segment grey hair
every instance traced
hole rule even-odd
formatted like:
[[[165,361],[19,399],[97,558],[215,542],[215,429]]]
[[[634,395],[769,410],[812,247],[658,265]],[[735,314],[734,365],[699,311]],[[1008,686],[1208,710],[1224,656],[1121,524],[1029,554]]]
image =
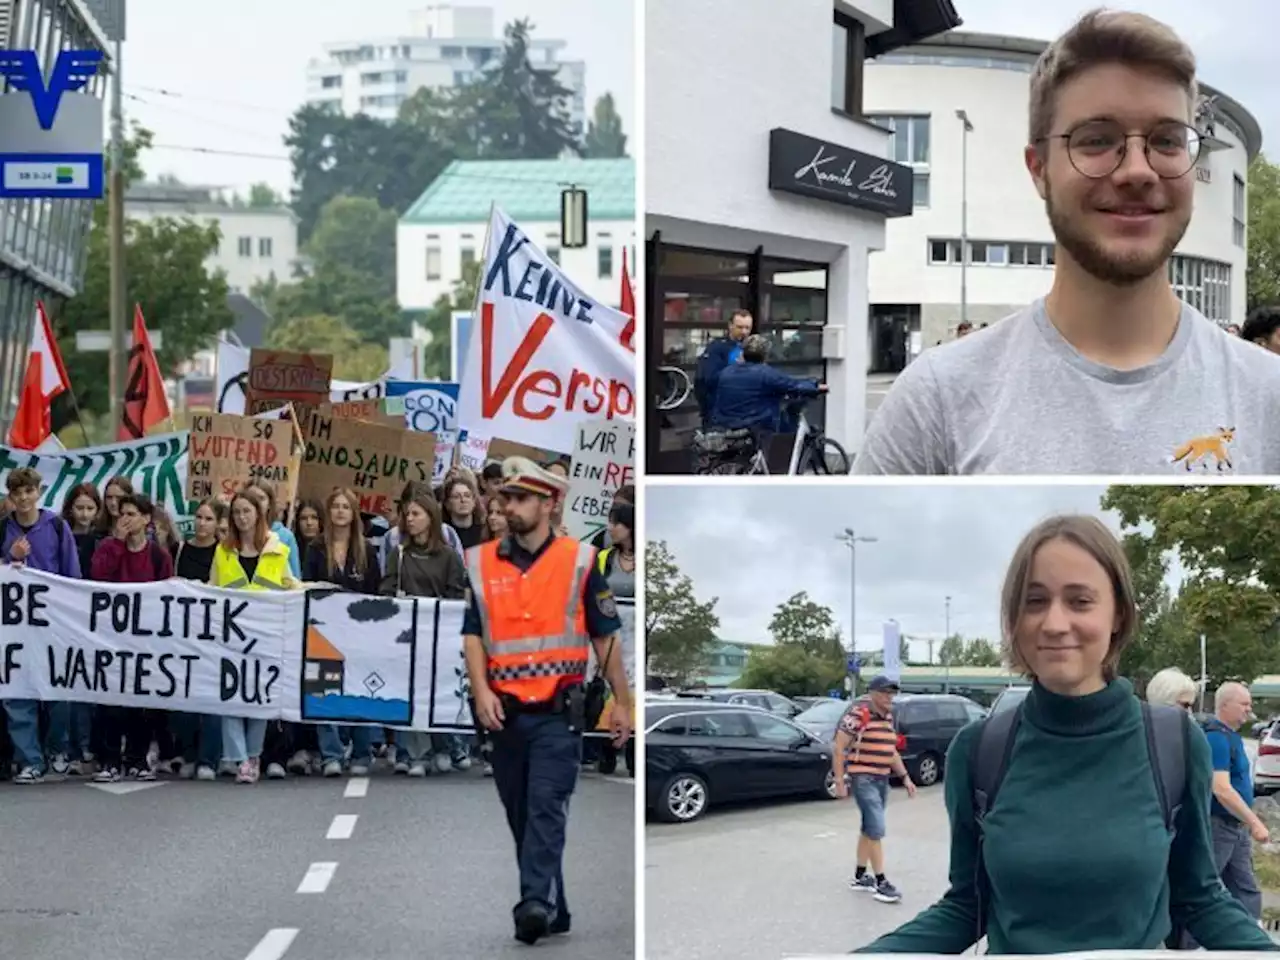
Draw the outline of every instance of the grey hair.
[[[1198,692],[1198,686],[1194,680],[1177,668],[1171,667],[1160,670],[1152,677],[1146,688],[1146,698],[1149,703],[1177,706],[1189,699],[1194,699]]]
[[[1235,681],[1227,681],[1220,685],[1215,692],[1214,702],[1215,706],[1215,711],[1219,710],[1229,702],[1232,698],[1241,694],[1248,695],[1249,691],[1245,684]]]

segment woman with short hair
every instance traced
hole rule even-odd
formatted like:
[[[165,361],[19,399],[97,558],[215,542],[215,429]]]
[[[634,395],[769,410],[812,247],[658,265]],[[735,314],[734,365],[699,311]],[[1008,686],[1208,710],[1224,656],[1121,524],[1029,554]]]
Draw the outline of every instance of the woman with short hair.
[[[1176,706],[1194,713],[1199,691],[1198,685],[1194,680],[1177,668],[1170,667],[1157,672],[1148,683],[1146,689],[1146,698],[1149,704]]]

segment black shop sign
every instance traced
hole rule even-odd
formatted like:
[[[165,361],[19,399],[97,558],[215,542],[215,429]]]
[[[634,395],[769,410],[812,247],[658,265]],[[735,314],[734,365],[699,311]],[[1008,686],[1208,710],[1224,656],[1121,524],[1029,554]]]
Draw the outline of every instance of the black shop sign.
[[[779,127],[770,132],[769,189],[878,212],[890,217],[910,216],[913,209],[913,172],[909,167],[836,144],[810,137]]]

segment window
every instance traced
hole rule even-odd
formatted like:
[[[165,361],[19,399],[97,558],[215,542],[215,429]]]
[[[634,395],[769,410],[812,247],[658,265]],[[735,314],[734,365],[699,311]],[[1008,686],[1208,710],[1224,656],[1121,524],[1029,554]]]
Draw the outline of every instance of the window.
[[[1008,262],[1008,247],[1004,244],[990,244],[987,248],[987,263],[995,265],[1002,265]]]
[[[940,718],[950,723],[965,724],[971,719],[965,704],[959,701],[943,700],[936,703]]]
[[[654,732],[659,732],[664,734],[682,736],[687,733],[687,717],[683,716],[678,716],[661,720],[654,729]]]
[[[601,238],[602,245],[598,248],[597,254],[598,266],[598,277],[601,279],[610,279],[613,275],[613,250],[607,238]]]
[[[948,241],[936,240],[929,241],[929,262],[933,264],[944,264],[948,262],[949,246]]]
[[[967,716],[970,721],[981,720],[985,718],[987,714],[981,707],[973,703],[966,702],[963,706]]]
[[[901,732],[906,732],[912,728],[917,728],[925,724],[934,722],[939,719],[937,704],[930,700],[919,700],[906,703],[898,716],[898,726]]]
[[[342,84],[342,78],[340,74],[335,76],[326,76],[321,78],[321,87],[324,89],[340,88]]]
[[[699,715],[692,715],[687,718],[687,727],[689,735],[723,738],[740,737],[751,737],[754,733],[746,714],[734,711],[716,710],[703,713]]]
[[[547,246],[546,251],[548,258],[557,265],[560,265],[560,250],[559,246]]]
[[[440,247],[428,247],[426,250],[425,261],[426,279],[429,281],[440,280],[442,271],[442,252]]]
[[[1014,243],[1009,245],[1009,263],[1016,266],[1027,265],[1029,262],[1028,258],[1031,245],[1020,243]]]
[[[243,236],[238,238],[238,255],[241,257],[252,257],[252,237],[247,237]]]
[[[1231,318],[1230,302],[1231,268],[1228,264],[1182,256],[1175,256],[1170,259],[1169,270],[1170,282],[1177,296],[1212,321],[1225,322]]]
[[[1245,245],[1246,223],[1246,183],[1237,173],[1233,178],[1233,243],[1240,248]]]
[[[441,48],[441,57],[444,59],[460,59],[463,55],[463,51],[461,47],[451,46],[445,46]]]
[[[930,177],[928,172],[922,173],[918,172],[913,175],[913,208],[925,208],[929,207],[929,197]]]
[[[407,82],[407,71],[400,70],[394,72],[394,82],[399,83],[403,83]]]
[[[273,239],[268,237],[259,238],[258,245],[258,256],[261,258],[270,258],[273,254]]]
[[[969,240],[969,265],[1005,267],[1040,267],[1053,265],[1053,244],[998,240]],[[934,265],[960,265],[960,240],[930,239],[927,246],[928,263]]]
[[[751,716],[751,720],[758,738],[773,744],[789,744],[801,739],[802,733],[799,729],[773,716],[761,715]]]
[[[863,68],[865,53],[865,28],[861,22],[837,10],[834,14],[832,57],[832,93],[831,105],[834,110],[851,116],[860,117],[862,113]]]
[[[460,250],[460,264],[463,271],[471,264],[475,263],[476,257],[476,252],[474,248],[465,247]]]

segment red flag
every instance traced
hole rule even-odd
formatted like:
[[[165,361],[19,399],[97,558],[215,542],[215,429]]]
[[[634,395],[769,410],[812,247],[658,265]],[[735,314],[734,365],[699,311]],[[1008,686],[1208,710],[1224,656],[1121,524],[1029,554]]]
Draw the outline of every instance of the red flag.
[[[140,305],[135,305],[135,311],[127,380],[122,417],[118,432],[118,440],[125,441],[143,438],[149,428],[170,418],[171,414],[162,377],[146,329]]]
[[[635,308],[634,292],[629,277],[627,263],[627,248],[623,247],[622,254],[621,291],[620,300],[620,311],[631,318],[630,322],[626,325],[621,336],[621,342],[628,349],[634,352]]]
[[[54,398],[70,389],[70,380],[57,347],[50,322],[42,302],[36,301],[37,312],[19,406],[9,434],[10,445],[17,449],[34,450],[52,434],[51,417],[51,403]]]

